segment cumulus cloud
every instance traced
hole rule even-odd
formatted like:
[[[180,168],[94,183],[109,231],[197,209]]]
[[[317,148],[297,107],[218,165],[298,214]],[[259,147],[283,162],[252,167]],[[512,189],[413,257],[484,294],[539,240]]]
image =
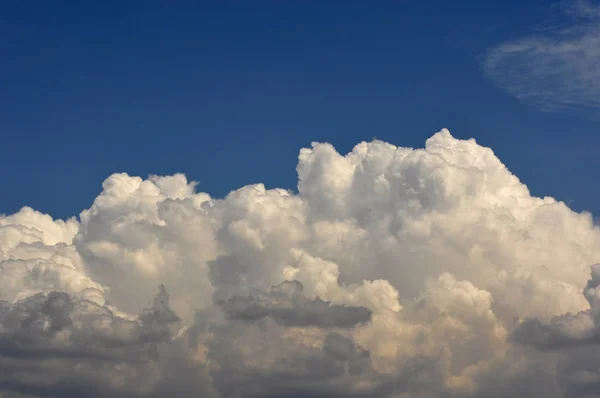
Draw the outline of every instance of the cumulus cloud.
[[[184,175],[137,177],[117,173],[107,178],[97,199],[77,217],[63,222],[26,207],[14,214],[0,217],[0,395],[4,398],[55,396],[137,397],[398,397],[536,397],[583,396],[599,385],[598,340],[600,267],[600,231],[590,214],[574,212],[553,198],[537,198],[486,148],[471,140],[458,140],[445,129],[428,139],[423,149],[404,148],[379,141],[359,143],[349,154],[340,154],[329,144],[315,143],[298,154],[298,192],[267,188],[261,184],[245,186],[218,200],[200,191]]]
[[[553,25],[537,34],[510,40],[489,50],[485,56],[483,67],[485,75],[490,78],[500,87],[523,102],[530,104],[544,111],[557,112],[579,110],[597,110],[600,106],[600,72],[597,67],[600,57],[600,7],[585,0],[576,0],[561,8],[568,22]]]

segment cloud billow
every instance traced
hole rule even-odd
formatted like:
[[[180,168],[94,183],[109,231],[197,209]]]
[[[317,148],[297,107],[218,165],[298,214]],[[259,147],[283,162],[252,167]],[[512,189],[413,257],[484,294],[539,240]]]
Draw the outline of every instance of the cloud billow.
[[[0,302],[0,370],[0,390],[6,390],[7,394],[20,393],[25,395],[58,397],[87,395],[90,388],[104,390],[100,397],[112,394],[137,394],[136,387],[119,379],[150,371],[146,364],[155,360],[158,345],[172,339],[167,327],[178,321],[168,306],[168,295],[162,287],[152,306],[145,309],[139,319],[126,319],[116,314],[108,308],[87,300],[78,299],[64,292],[39,293],[14,303]]]
[[[327,328],[346,328],[355,326],[360,323],[367,323],[370,319],[373,312],[363,307],[357,307],[337,305],[331,305],[317,297],[313,300],[309,299],[302,295],[303,287],[299,281],[285,281],[279,285],[275,286],[267,293],[260,292],[253,296],[235,296],[226,301],[221,301],[220,305],[231,318],[249,321],[255,321],[268,316],[272,317],[275,321],[283,325],[292,327],[313,326]]]
[[[457,140],[445,129],[428,139],[424,148],[412,149],[378,141],[358,143],[349,154],[339,154],[331,144],[316,143],[299,151],[297,192],[249,184],[218,200],[200,191],[184,175],[137,177],[116,173],[105,180],[99,197],[77,217],[60,221],[27,207],[14,214],[0,216],[0,394],[2,398],[87,396],[98,397],[331,397],[493,397],[579,397],[600,385],[598,354],[599,297],[600,230],[589,213],[577,213],[553,198],[535,198],[492,152],[471,140]]]

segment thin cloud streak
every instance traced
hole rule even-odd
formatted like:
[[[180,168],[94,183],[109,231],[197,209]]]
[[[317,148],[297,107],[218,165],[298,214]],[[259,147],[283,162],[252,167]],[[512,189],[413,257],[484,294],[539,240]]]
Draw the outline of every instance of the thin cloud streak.
[[[507,41],[489,50],[485,55],[483,63],[483,73],[498,86],[521,101],[547,112],[596,111],[600,106],[600,28],[600,7],[586,1],[577,1],[561,9],[569,19],[568,24],[545,29],[542,33]]]

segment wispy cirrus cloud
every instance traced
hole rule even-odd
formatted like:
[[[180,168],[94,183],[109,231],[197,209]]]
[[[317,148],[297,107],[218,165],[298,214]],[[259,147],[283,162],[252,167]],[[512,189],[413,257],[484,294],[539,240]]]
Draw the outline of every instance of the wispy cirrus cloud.
[[[493,48],[486,53],[483,62],[483,72],[500,87],[523,102],[548,112],[566,112],[576,110],[596,110],[600,108],[600,45],[600,6],[584,0],[579,0],[560,7],[566,22],[555,24],[537,34],[508,41]]]

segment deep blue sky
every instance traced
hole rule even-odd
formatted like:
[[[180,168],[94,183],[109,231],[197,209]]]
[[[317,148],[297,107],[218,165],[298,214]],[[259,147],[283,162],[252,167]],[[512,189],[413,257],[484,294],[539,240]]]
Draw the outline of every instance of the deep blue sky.
[[[78,2],[4,1],[0,15],[0,213],[13,213],[25,204],[58,217],[73,216],[91,204],[105,178],[115,171],[138,175],[183,173],[200,184],[198,189],[219,197],[245,184],[263,182],[269,187],[295,188],[298,150],[312,141],[329,141],[344,154],[360,141],[376,137],[397,145],[422,147],[426,138],[445,126],[459,138],[472,138],[492,148],[505,164],[537,195],[550,195],[569,202],[576,210],[587,209],[600,216],[598,173],[599,167],[597,121],[587,116],[544,113],[521,103],[481,75],[481,56],[487,49],[511,38],[527,33],[544,18],[548,1],[322,1],[234,1],[177,2],[129,1]]]

